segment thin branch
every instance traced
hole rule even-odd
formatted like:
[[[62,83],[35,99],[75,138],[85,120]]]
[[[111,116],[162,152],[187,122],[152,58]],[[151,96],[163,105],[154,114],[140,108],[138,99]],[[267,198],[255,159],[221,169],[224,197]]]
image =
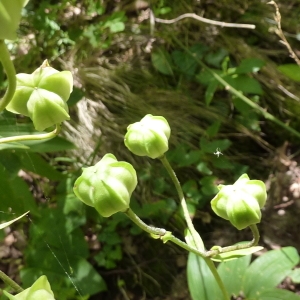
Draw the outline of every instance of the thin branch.
[[[278,85],[278,88],[289,97],[297,101],[300,101],[300,98],[288,91],[287,89],[280,85]]]
[[[201,22],[207,23],[213,25],[224,27],[244,28],[249,29],[255,29],[255,25],[251,24],[241,24],[229,23],[217,21],[212,20],[205,18],[199,16],[194,13],[188,13],[180,15],[176,18],[168,20],[158,18],[154,17],[155,22],[159,23],[170,24],[175,23],[185,18],[192,18],[197,20]],[[151,14],[153,14],[152,11]]]
[[[300,65],[300,61],[299,59],[291,47],[284,34],[281,27],[281,16],[278,5],[277,4],[275,1],[269,1],[271,2],[266,3],[274,6],[276,11],[274,17],[274,19],[277,25],[277,29],[276,27],[275,32],[280,38],[281,40],[280,42],[288,49],[291,59],[292,57],[299,67]]]

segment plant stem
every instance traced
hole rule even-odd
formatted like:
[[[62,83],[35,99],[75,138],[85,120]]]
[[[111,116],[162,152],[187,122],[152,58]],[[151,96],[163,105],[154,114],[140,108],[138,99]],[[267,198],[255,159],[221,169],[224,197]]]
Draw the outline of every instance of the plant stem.
[[[205,261],[212,273],[223,295],[224,300],[230,300],[230,298],[225,286],[216,268],[214,262],[209,258],[208,257],[204,258]]]
[[[8,82],[8,86],[6,91],[3,97],[0,101],[0,112],[3,111],[8,104],[11,100],[15,92],[16,88],[16,73],[13,62],[11,61],[10,54],[4,41],[5,40],[0,40],[0,60],[5,71],[7,76]]]
[[[257,245],[260,237],[260,235],[257,227],[256,224],[254,224],[249,226],[253,234],[253,240],[247,243],[240,244],[224,247],[220,247],[220,248],[216,250],[220,252],[219,253],[231,252],[232,251],[249,248]],[[215,250],[211,250],[206,252],[206,256],[211,257],[216,255],[215,252]]]
[[[19,286],[16,282],[9,277],[3,272],[0,269],[0,277],[3,281],[6,284],[10,286],[18,293],[22,292],[23,290],[23,288]]]
[[[190,216],[182,189],[179,181],[174,171],[170,165],[167,159],[164,154],[164,156],[160,158],[164,166],[168,172],[176,188],[177,192],[179,196],[185,219],[187,223],[188,229],[190,232],[197,250],[204,250],[204,245],[202,239],[198,233],[195,229]],[[224,300],[230,300],[230,299],[223,282],[222,281],[213,262],[209,257],[204,257],[201,255],[210,269],[223,295]],[[206,251],[204,256],[207,256]]]
[[[188,229],[191,235],[198,250],[204,250],[204,245],[202,240],[200,236],[196,230],[195,229],[190,216],[186,202],[180,183],[174,171],[168,161],[165,155],[160,158],[160,159],[162,163],[166,169],[174,184],[178,194],[180,201],[181,206],[183,210],[184,217],[186,221]]]
[[[165,229],[156,227],[150,226],[145,223],[133,212],[131,208],[129,208],[125,213],[135,224],[143,230],[149,233],[154,235],[163,236],[165,235],[167,231]]]
[[[56,128],[52,131],[48,133],[32,135],[26,135],[14,136],[10,137],[0,138],[0,144],[7,143],[24,141],[41,140],[49,139],[53,138],[58,135],[61,129],[60,124],[56,124]]]
[[[273,122],[291,133],[298,137],[300,137],[300,132],[290,127],[283,122],[278,119],[271,114],[266,111],[260,106],[245,96],[240,92],[227,83],[222,77],[217,74],[212,70],[204,63],[191,52],[188,48],[184,46],[182,42],[173,35],[173,38],[179,46],[183,48],[198,64],[206,70],[213,75],[216,80],[225,87],[225,89],[240,99],[247,104],[252,108],[261,114],[264,118]]]
[[[169,231],[164,230],[166,229],[150,226],[145,223],[129,208],[125,213],[135,224],[143,230],[149,233],[155,237],[160,238],[165,244],[168,240],[176,244],[182,248],[190,252],[192,252],[202,257],[205,257],[206,255],[205,251],[198,250],[177,238]],[[216,254],[218,254],[217,252],[216,250]]]

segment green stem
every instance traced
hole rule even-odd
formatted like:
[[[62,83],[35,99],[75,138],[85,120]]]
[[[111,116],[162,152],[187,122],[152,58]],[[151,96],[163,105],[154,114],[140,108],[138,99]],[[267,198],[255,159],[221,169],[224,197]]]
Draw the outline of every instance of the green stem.
[[[49,139],[53,138],[58,135],[61,129],[60,124],[56,124],[56,128],[52,131],[48,133],[43,134],[27,135],[14,136],[10,137],[0,138],[0,144],[7,143],[24,141],[41,140]]]
[[[206,255],[205,251],[202,251],[195,248],[182,241],[174,236],[170,231],[166,231],[165,229],[156,227],[150,226],[145,223],[129,208],[125,213],[138,227],[152,235],[156,238],[160,238],[165,244],[168,240],[176,244],[182,248],[188,251],[200,256],[204,258]],[[218,251],[216,249],[215,254],[218,254]]]
[[[6,284],[10,286],[18,293],[22,292],[23,290],[23,288],[19,286],[16,282],[9,277],[3,272],[0,269],[0,277],[3,281]]]
[[[220,288],[223,294],[225,300],[230,300],[228,295],[225,287],[218,273],[214,264],[209,257],[205,257],[207,256],[206,252],[197,249],[193,247],[173,236],[171,232],[164,230],[166,229],[150,226],[145,223],[129,208],[125,213],[135,224],[143,230],[161,239],[165,244],[168,240],[172,242],[184,249],[197,255],[201,256],[205,261],[210,269]],[[215,255],[218,254],[218,250],[212,250],[211,252],[215,251]]]
[[[260,237],[260,235],[257,227],[256,224],[254,224],[249,226],[253,234],[253,240],[247,243],[240,244],[224,247],[220,247],[216,250],[220,253],[224,253],[233,251],[243,249],[249,248],[257,245],[259,241]],[[206,252],[206,256],[211,257],[216,255],[215,252],[215,250],[211,250]]]
[[[207,258],[203,258],[210,269],[221,291],[223,295],[224,300],[230,300],[230,298],[225,286],[216,268],[214,263],[211,259],[206,257]]]
[[[186,202],[181,186],[181,185],[174,171],[168,161],[165,155],[160,158],[160,159],[162,163],[166,169],[174,184],[178,194],[180,201],[181,206],[183,210],[184,217],[186,221],[188,229],[193,239],[196,246],[198,250],[204,250],[204,245],[202,240],[200,236],[196,230],[195,229],[190,216]]]
[[[168,172],[175,186],[180,199],[180,201],[183,211],[185,220],[186,220],[188,228],[190,232],[193,239],[195,245],[198,251],[204,250],[204,245],[202,239],[198,233],[195,229],[190,216],[182,189],[179,181],[174,171],[170,165],[166,157],[164,156],[160,158],[160,159]],[[230,299],[223,282],[222,281],[213,262],[209,257],[204,257],[204,259],[211,271],[223,295],[224,300],[230,300]],[[207,256],[206,251],[204,256]]]
[[[273,122],[298,137],[300,137],[300,132],[290,127],[283,122],[278,119],[271,114],[266,111],[260,106],[245,96],[240,92],[227,83],[222,77],[217,74],[212,70],[204,63],[191,52],[188,48],[184,46],[182,42],[174,36],[173,37],[174,39],[180,47],[181,47],[201,66],[206,70],[213,75],[216,80],[225,87],[225,89],[232,93],[233,94],[251,107],[261,114],[265,118]]]
[[[0,60],[6,73],[8,81],[8,86],[6,91],[3,97],[0,101],[0,112],[3,111],[8,104],[11,100],[15,92],[16,88],[16,73],[13,62],[11,61],[10,54],[4,41],[5,40],[0,40]]]

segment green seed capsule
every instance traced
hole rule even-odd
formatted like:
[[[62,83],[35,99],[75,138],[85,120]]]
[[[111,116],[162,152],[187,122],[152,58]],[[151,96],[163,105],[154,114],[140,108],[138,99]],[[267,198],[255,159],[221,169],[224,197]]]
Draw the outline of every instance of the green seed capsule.
[[[73,87],[73,81],[72,74],[68,71],[64,71],[60,72],[53,68],[45,61],[43,65],[31,74],[17,74],[17,86],[16,91],[12,99],[6,108],[7,110],[18,114],[22,114],[31,118],[37,131],[42,131],[47,128],[70,119],[68,112],[67,100],[68,100]]]
[[[95,208],[98,212],[98,213],[104,217],[108,217],[115,213],[126,211],[129,207],[131,195],[137,184],[137,179],[136,172],[132,165],[126,162],[118,161],[114,155],[110,154],[106,154],[96,165],[83,169],[83,173],[76,181],[74,185],[74,192],[77,197],[86,204]]]
[[[261,209],[265,204],[267,197],[265,184],[261,181],[257,180],[250,180],[247,174],[243,174],[233,185],[218,185],[219,191],[218,193],[211,202],[212,209],[217,215],[231,222],[233,226],[240,230],[245,228],[251,225],[259,223],[261,219]]]
[[[130,151],[136,155],[141,156],[147,156],[153,159],[160,157],[169,149],[168,142],[171,132],[170,127],[167,121],[164,117],[158,116],[152,116],[151,114],[147,114],[140,122],[137,122],[128,126],[124,141],[126,146]]]

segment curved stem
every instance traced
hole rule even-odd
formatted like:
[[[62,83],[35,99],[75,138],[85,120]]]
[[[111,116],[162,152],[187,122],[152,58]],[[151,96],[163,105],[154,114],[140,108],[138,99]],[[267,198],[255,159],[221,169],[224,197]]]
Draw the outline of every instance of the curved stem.
[[[180,183],[174,171],[168,161],[165,155],[160,158],[160,159],[162,163],[166,169],[174,184],[178,194],[180,201],[181,206],[183,210],[184,217],[186,221],[188,229],[189,230],[191,235],[198,250],[204,250],[204,245],[202,240],[199,234],[198,233],[195,229],[190,216],[186,202]]]
[[[32,135],[26,135],[14,136],[10,137],[0,138],[0,144],[7,143],[24,141],[41,140],[49,139],[53,138],[58,135],[61,129],[60,124],[56,124],[56,128],[52,131],[48,133]]]
[[[0,277],[3,281],[5,283],[10,286],[18,293],[22,292],[23,290],[23,288],[19,286],[16,282],[9,277],[3,272],[0,269]]]
[[[240,244],[224,247],[220,247],[217,249],[216,249],[219,253],[223,253],[237,250],[249,248],[257,245],[259,241],[260,237],[260,235],[257,227],[256,224],[254,224],[249,226],[253,234],[253,240],[247,243]],[[211,257],[216,255],[215,250],[211,250],[206,252],[206,256]]]
[[[202,257],[205,257],[206,255],[205,251],[201,251],[187,244],[174,236],[170,231],[166,231],[165,229],[156,227],[150,226],[145,223],[129,208],[126,212],[124,212],[136,225],[153,236],[154,238],[158,238],[162,240],[165,244],[168,240],[176,244],[182,248],[190,252],[192,252]],[[218,254],[217,252],[216,250],[216,254]]]
[[[5,40],[0,40],[0,60],[6,73],[8,81],[8,86],[6,91],[3,97],[0,101],[0,112],[4,110],[5,108],[11,100],[15,92],[16,88],[16,73],[14,65],[12,61],[11,62],[10,54],[4,41]]]
[[[166,157],[164,156],[160,158],[160,159],[168,172],[175,186],[180,199],[180,201],[183,211],[185,220],[186,220],[188,228],[193,239],[194,243],[193,243],[196,247],[198,251],[204,251],[204,259],[206,263],[210,269],[223,295],[224,300],[230,300],[230,299],[223,282],[222,281],[213,262],[207,255],[204,249],[204,245],[202,239],[198,233],[195,229],[190,216],[182,189],[179,181],[174,171],[170,165]]]

